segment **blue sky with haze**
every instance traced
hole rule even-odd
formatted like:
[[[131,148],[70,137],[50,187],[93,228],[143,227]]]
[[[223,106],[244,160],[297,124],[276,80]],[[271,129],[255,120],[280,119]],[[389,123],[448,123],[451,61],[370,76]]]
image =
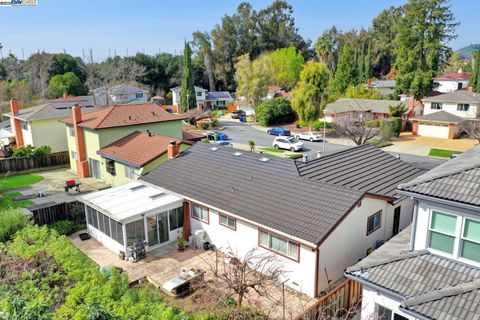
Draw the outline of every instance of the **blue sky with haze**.
[[[130,55],[138,51],[148,53],[164,52],[179,53],[183,46],[184,39],[190,39],[192,32],[197,30],[209,31],[219,22],[224,14],[233,14],[240,1],[212,0],[92,0],[39,0],[39,7],[0,7],[0,41],[4,47],[3,51],[4,55],[10,51],[21,57],[22,47],[26,56],[39,49],[51,52],[59,52],[65,50],[69,53],[80,56],[83,50],[93,49],[95,60],[103,59],[116,50],[118,54],[125,55],[127,48]],[[297,26],[302,36],[314,40],[326,29],[334,25],[343,30],[370,26],[371,20],[382,10],[392,5],[397,6],[406,2],[398,0],[289,0],[293,8]],[[457,31],[459,37],[450,44],[455,49],[474,43],[480,43],[480,29],[477,21],[480,10],[480,0],[451,0],[451,5],[456,18],[461,24]],[[256,10],[266,7],[272,2],[264,0],[250,1]]]

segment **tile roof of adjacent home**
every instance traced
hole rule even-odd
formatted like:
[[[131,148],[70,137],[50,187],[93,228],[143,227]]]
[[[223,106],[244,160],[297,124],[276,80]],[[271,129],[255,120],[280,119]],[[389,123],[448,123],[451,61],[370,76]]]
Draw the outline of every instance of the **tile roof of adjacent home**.
[[[394,88],[396,83],[395,80],[375,80],[370,83],[369,87],[374,88]]]
[[[117,85],[115,85],[108,87],[100,87],[93,90],[91,91],[94,93],[107,92],[108,90],[108,93],[113,95],[124,94],[145,93],[149,92],[148,91],[148,90],[143,89],[129,85],[121,84]]]
[[[431,197],[452,201],[469,205],[480,206],[480,146],[477,146],[472,149],[410,181],[399,185],[398,188],[400,193],[416,194]]]
[[[170,142],[175,141],[178,145],[183,141],[168,137],[155,135],[144,132],[136,131],[104,147],[97,151],[97,154],[103,157],[138,168],[142,167],[153,161],[167,152],[167,147]]]
[[[209,144],[197,143],[174,159],[166,162],[140,178],[141,180],[177,193],[193,201],[205,204],[234,215],[261,226],[272,229],[295,239],[303,240],[314,245],[320,243],[352,209],[362,197],[363,193],[355,190],[326,183],[309,180],[298,176],[293,160],[283,159],[277,157],[269,158],[255,153],[239,151],[229,148],[215,147]]]
[[[15,118],[26,121],[31,121],[53,119],[62,119],[71,115],[71,108],[76,104],[82,107],[82,112],[92,112],[100,109],[98,108],[94,108],[93,96],[78,96],[80,97],[59,98],[61,99],[48,100],[44,103],[33,107],[20,109],[19,113]],[[10,117],[13,115],[10,113],[3,114]]]
[[[365,112],[370,111],[376,113],[383,113],[387,114],[390,112],[389,107],[392,106],[396,106],[401,104],[405,102],[394,100],[365,99],[347,98],[338,98],[335,102],[327,104],[325,111],[326,114],[336,114],[348,112],[359,111],[363,111]]]
[[[384,291],[397,297],[401,304],[400,309],[415,316],[422,316],[428,319],[445,319],[453,320],[476,319],[473,315],[478,315],[480,311],[480,269],[446,258],[434,255],[425,250],[409,252],[407,250],[410,237],[411,228],[409,227],[354,266],[346,269],[346,276],[373,288],[378,291]]]
[[[231,95],[228,91],[219,91],[215,92],[207,92],[206,95],[206,99],[207,101],[224,100],[231,100],[233,99]]]
[[[458,72],[454,73],[450,73],[437,76],[432,79],[439,80],[452,81],[459,80],[463,80],[467,81],[470,79],[471,75],[469,72]]]
[[[450,103],[448,102],[455,103],[469,103],[480,104],[480,93],[470,92],[466,90],[457,90],[455,91],[438,95],[429,97],[426,97],[422,99],[425,102],[439,102]]]
[[[368,145],[364,145],[341,151],[321,157],[305,163],[297,163],[299,175],[303,177],[327,183],[346,187],[368,193],[392,198],[396,196],[396,189],[399,183],[406,182],[411,180],[425,172],[424,170],[414,167],[398,158],[378,148]]]
[[[100,129],[153,123],[169,121],[186,119],[185,115],[172,114],[166,111],[160,106],[154,103],[136,103],[138,104],[117,105],[106,107],[94,112],[82,115],[82,120],[79,124],[79,126],[91,129]],[[62,121],[69,124],[72,124],[72,118],[67,118]]]
[[[442,111],[435,112],[430,114],[424,115],[415,116],[412,120],[427,121],[432,122],[453,123],[457,123],[457,124],[463,121],[464,119],[451,113],[442,110]]]

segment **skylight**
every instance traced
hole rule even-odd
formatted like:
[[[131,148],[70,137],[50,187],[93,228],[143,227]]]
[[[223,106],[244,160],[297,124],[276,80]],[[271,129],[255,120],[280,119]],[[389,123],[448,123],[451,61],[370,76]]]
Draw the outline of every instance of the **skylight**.
[[[239,152],[235,152],[234,154],[233,152],[233,155],[238,157],[242,155],[244,153]]]
[[[209,149],[212,151],[216,151],[220,149],[217,147],[213,147]]]
[[[263,162],[267,162],[270,161],[270,158],[264,157],[260,158],[259,157],[259,161]]]
[[[147,186],[143,185],[137,185],[139,186],[135,186],[129,189],[132,191],[134,191],[145,188]]]
[[[154,200],[162,197],[166,195],[166,193],[164,192],[160,192],[162,193],[155,194],[149,197],[152,199],[153,200]]]

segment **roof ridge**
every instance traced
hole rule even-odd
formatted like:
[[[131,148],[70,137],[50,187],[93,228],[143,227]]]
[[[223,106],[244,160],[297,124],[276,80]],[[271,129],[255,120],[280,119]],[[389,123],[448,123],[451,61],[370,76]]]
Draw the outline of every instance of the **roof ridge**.
[[[347,268],[346,272],[350,273],[360,271],[364,269],[368,269],[374,267],[404,260],[417,257],[423,255],[430,253],[426,250],[418,250],[416,251],[403,251],[399,254],[395,256],[389,257],[384,258],[376,260],[377,261],[367,262],[361,261],[355,265],[351,267]]]
[[[430,291],[420,295],[415,296],[405,299],[402,303],[402,307],[407,308],[417,305],[422,304],[433,301],[452,296],[454,296],[470,292],[476,290],[480,290],[480,278],[479,278],[472,281],[458,284],[453,286],[448,286],[438,290]]]
[[[111,106],[107,113],[103,116],[103,119],[94,127],[97,128],[101,126],[101,125],[110,114],[112,111],[113,113],[114,108],[118,107],[118,105],[114,105],[112,106]]]

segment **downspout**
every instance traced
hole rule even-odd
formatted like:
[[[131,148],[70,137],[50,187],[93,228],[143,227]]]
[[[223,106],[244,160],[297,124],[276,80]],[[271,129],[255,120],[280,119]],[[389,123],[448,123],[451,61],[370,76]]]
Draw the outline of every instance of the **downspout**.
[[[318,295],[318,282],[319,276],[318,278],[319,272],[318,273],[319,265],[319,248],[318,245],[315,249],[316,253],[315,270],[315,280],[314,295],[315,299]]]
[[[413,200],[414,202],[413,218],[412,227],[410,238],[410,240],[409,251],[413,251],[415,246],[414,244],[415,240],[416,230],[417,223],[418,209],[418,200]]]

